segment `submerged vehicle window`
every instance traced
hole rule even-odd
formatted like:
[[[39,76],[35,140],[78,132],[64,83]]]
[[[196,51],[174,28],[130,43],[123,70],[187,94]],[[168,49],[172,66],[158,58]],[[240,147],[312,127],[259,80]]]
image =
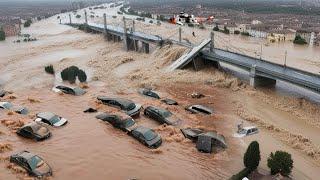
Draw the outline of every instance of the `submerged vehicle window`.
[[[135,108],[136,107],[134,103],[129,103],[131,104],[128,104],[126,108],[127,110],[131,110]]]
[[[124,123],[125,127],[130,127],[134,125],[136,123],[131,119],[127,119],[127,121],[126,119]]]
[[[9,109],[13,107],[14,106],[10,103],[5,103],[4,105],[3,103],[3,107],[7,109]]]
[[[37,156],[33,156],[32,158],[28,160],[28,163],[31,169],[35,169],[39,167],[44,164],[43,160],[39,157]]]
[[[144,135],[145,139],[149,141],[155,138],[156,136],[156,134],[151,130],[150,130],[144,133]]]
[[[163,109],[159,109],[159,113],[164,117],[166,118],[172,116],[172,113],[169,111]]]
[[[56,115],[54,116],[50,119],[50,123],[51,122],[54,124],[60,121],[60,117]]]

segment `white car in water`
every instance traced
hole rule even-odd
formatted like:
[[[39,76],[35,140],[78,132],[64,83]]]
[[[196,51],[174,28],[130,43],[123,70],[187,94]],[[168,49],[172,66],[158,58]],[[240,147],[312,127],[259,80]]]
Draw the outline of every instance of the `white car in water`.
[[[58,127],[65,125],[68,122],[67,119],[61,117],[50,112],[41,112],[36,115],[37,117],[34,121],[38,123],[43,123],[47,124],[51,126]]]
[[[241,129],[236,133],[235,132],[234,137],[240,138],[243,137],[251,135],[256,134],[259,132],[258,128],[254,126],[248,126],[250,127],[245,127]]]

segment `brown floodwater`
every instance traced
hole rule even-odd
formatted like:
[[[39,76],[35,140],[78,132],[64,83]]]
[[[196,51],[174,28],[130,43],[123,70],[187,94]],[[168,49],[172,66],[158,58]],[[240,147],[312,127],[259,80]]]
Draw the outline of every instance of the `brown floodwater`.
[[[0,111],[0,120],[17,120],[31,121],[36,113],[47,111],[53,112],[69,120],[68,124],[64,127],[56,128],[49,127],[53,135],[47,140],[40,142],[36,142],[19,137],[6,126],[0,124],[0,143],[7,143],[13,145],[12,150],[0,154],[0,158],[5,158],[18,151],[27,150],[39,155],[53,168],[53,179],[124,179],[136,178],[141,179],[226,179],[236,172],[242,169],[242,155],[249,141],[232,138],[236,124],[240,119],[234,113],[232,108],[236,101],[243,101],[253,112],[274,118],[271,122],[283,121],[278,125],[289,129],[292,124],[297,131],[299,125],[304,131],[313,130],[306,134],[312,139],[317,139],[317,129],[303,123],[290,121],[291,116],[279,110],[275,111],[269,106],[254,98],[247,99],[241,94],[224,89],[204,85],[203,82],[190,83],[186,80],[180,83],[161,83],[161,77],[155,80],[162,85],[156,87],[161,97],[173,98],[179,102],[181,106],[168,106],[156,100],[139,95],[133,79],[128,78],[137,71],[150,68],[154,76],[160,75],[160,66],[155,68],[153,63],[159,58],[153,54],[149,55],[131,52],[123,52],[121,44],[106,43],[100,35],[83,33],[66,26],[58,25],[55,16],[46,21],[38,22],[25,31],[40,38],[35,42],[17,44],[11,43],[15,38],[10,38],[5,42],[0,42],[0,53],[0,87],[12,91],[16,99],[0,99],[30,108],[30,116],[16,115],[8,115],[6,111]],[[154,129],[162,135],[163,145],[157,150],[150,150],[128,135],[95,118],[95,114],[87,114],[82,112],[89,107],[95,107],[104,112],[115,112],[116,110],[96,103],[97,95],[104,95],[128,98],[144,106],[153,105],[168,109],[179,117],[184,122],[178,127],[165,127],[143,116],[136,118],[137,123]],[[229,146],[227,150],[214,154],[204,154],[197,151],[194,143],[184,139],[179,131],[179,127],[200,127],[210,130],[216,130],[225,136]],[[69,65],[76,65],[87,71],[89,80],[87,92],[84,96],[59,95],[50,90],[54,85],[62,83],[58,75],[61,70]],[[303,168],[308,168],[312,177],[317,177],[317,166],[309,162],[310,159],[282,144],[281,149],[286,148],[298,159],[293,174],[299,179],[307,177],[303,172]],[[194,103],[204,104],[214,108],[216,114],[209,116],[194,115],[186,112],[183,107]],[[25,175],[6,167],[8,161],[0,161],[0,179],[23,179]],[[302,57],[301,61],[309,63],[309,52],[317,59],[319,55],[317,48],[305,49],[298,47],[293,47],[294,56]],[[263,152],[264,159],[272,151],[279,147],[275,145],[278,141],[271,137],[268,132],[263,131],[262,135],[258,136],[259,140],[269,142],[262,146],[268,146],[268,152]],[[158,29],[157,34],[171,34],[172,25],[164,24],[164,28],[148,25],[145,31]],[[115,60],[123,60],[123,55],[132,56],[134,60],[115,67],[108,63]],[[55,77],[44,73],[43,67],[48,64],[53,64],[57,72]],[[266,54],[280,57],[280,53],[275,53],[267,48],[282,49],[281,45],[264,45]],[[243,38],[236,43],[248,41],[248,48],[259,47],[260,43],[253,40]],[[191,92],[202,92],[207,96],[202,99],[193,99],[189,97]],[[207,31],[196,30],[200,39],[206,37]],[[319,71],[318,66],[308,64],[306,70]],[[102,78],[97,81],[90,80],[99,73]],[[30,102],[28,98],[39,100],[39,102]],[[186,34],[193,29],[184,29]],[[141,81],[148,80],[147,74]],[[293,45],[285,45],[288,49]],[[320,141],[314,141],[318,145]],[[298,59],[294,62],[299,64]],[[196,42],[196,38],[191,41]]]

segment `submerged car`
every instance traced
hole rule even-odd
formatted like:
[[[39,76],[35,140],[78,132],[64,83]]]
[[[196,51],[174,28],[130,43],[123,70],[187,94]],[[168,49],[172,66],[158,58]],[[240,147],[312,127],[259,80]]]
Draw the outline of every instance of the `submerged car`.
[[[239,130],[238,131],[235,135],[234,133],[234,137],[238,137],[239,138],[251,135],[256,134],[259,132],[258,128],[254,126],[248,126],[250,127],[246,127],[242,128]]]
[[[27,108],[23,107],[14,107],[14,105],[12,103],[8,102],[0,102],[0,109],[3,109],[12,110],[19,114],[28,114],[28,112],[29,112]]]
[[[37,141],[45,140],[51,136],[49,129],[42,125],[35,122],[33,122],[28,124],[27,124],[18,129],[16,133],[21,136],[26,138],[33,139]]]
[[[159,99],[160,99],[160,96],[155,92],[149,89],[146,89],[142,88],[144,89],[139,89],[139,91],[138,92],[143,95],[154,98]]]
[[[168,105],[179,105],[177,104],[179,103],[174,100],[166,98],[166,99],[161,100],[162,102]]]
[[[148,106],[144,111],[144,114],[148,117],[157,121],[162,124],[165,123],[169,125],[177,125],[181,120],[176,117],[169,111],[165,109],[160,108],[152,106]]]
[[[162,143],[162,139],[160,135],[158,134],[153,130],[152,129],[141,126],[139,126],[132,130],[130,134],[139,141],[146,146],[150,148],[158,148]]]
[[[70,87],[59,85],[60,86],[55,86],[52,90],[55,92],[62,92],[66,94],[70,94],[73,95],[78,96],[82,95],[86,93],[86,91],[81,88],[77,87]]]
[[[192,105],[185,108],[185,109],[190,112],[196,114],[200,113],[204,114],[209,115],[213,113],[213,110],[211,108],[201,105]]]
[[[10,156],[10,162],[13,163],[14,163],[25,169],[29,174],[29,175],[34,176],[40,178],[47,176],[52,176],[52,170],[51,168],[42,158],[27,151],[23,151],[21,152]]]
[[[36,115],[37,117],[35,120],[35,122],[40,122],[45,123],[51,126],[58,127],[65,125],[68,122],[67,119],[66,119],[54,114],[55,113],[47,112],[41,112]]]
[[[130,116],[134,116],[139,115],[141,109],[141,105],[137,104],[136,105],[133,101],[121,98],[111,98],[103,96],[99,96],[96,98],[104,104],[110,106],[115,107],[122,110],[123,111],[128,115]]]
[[[196,145],[196,147],[198,150],[198,151],[206,153],[211,153],[216,150],[221,149],[227,148],[227,145],[224,136],[219,134],[215,132],[208,132],[200,134],[199,133]]]
[[[130,117],[124,117],[119,115],[104,113],[102,113],[98,115],[97,114],[96,118],[109,123],[116,128],[120,129],[121,130],[126,132],[130,132],[137,126],[134,120]]]
[[[0,97],[4,97],[7,93],[5,90],[0,90]]]
[[[204,133],[204,131],[200,129],[196,128],[186,128],[184,129],[180,129],[185,138],[187,138],[195,142],[198,140],[199,133],[200,134]]]

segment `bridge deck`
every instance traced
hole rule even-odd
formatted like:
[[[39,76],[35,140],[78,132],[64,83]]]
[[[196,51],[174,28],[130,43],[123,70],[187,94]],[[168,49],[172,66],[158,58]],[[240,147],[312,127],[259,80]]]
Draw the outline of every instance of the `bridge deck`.
[[[162,39],[161,37],[153,35],[147,34],[140,32],[134,31],[136,32],[127,31],[127,36],[135,40],[141,40],[139,41],[150,43],[150,42],[155,43],[157,43],[161,41]],[[115,35],[122,36],[124,35],[124,30],[122,27],[118,27],[110,25],[107,25],[107,32]],[[103,24],[89,23],[88,22],[88,26],[93,29],[100,32],[104,32],[105,31],[104,26]]]
[[[281,80],[295,84],[301,86],[306,87],[315,91],[320,92],[320,75],[314,74],[304,71],[289,67],[285,67],[285,66],[258,59],[238,54],[218,49],[215,49],[214,52],[210,52],[207,50],[202,51],[202,57],[209,60],[227,63],[250,71],[253,66],[256,66],[256,75],[273,79],[277,80]]]

